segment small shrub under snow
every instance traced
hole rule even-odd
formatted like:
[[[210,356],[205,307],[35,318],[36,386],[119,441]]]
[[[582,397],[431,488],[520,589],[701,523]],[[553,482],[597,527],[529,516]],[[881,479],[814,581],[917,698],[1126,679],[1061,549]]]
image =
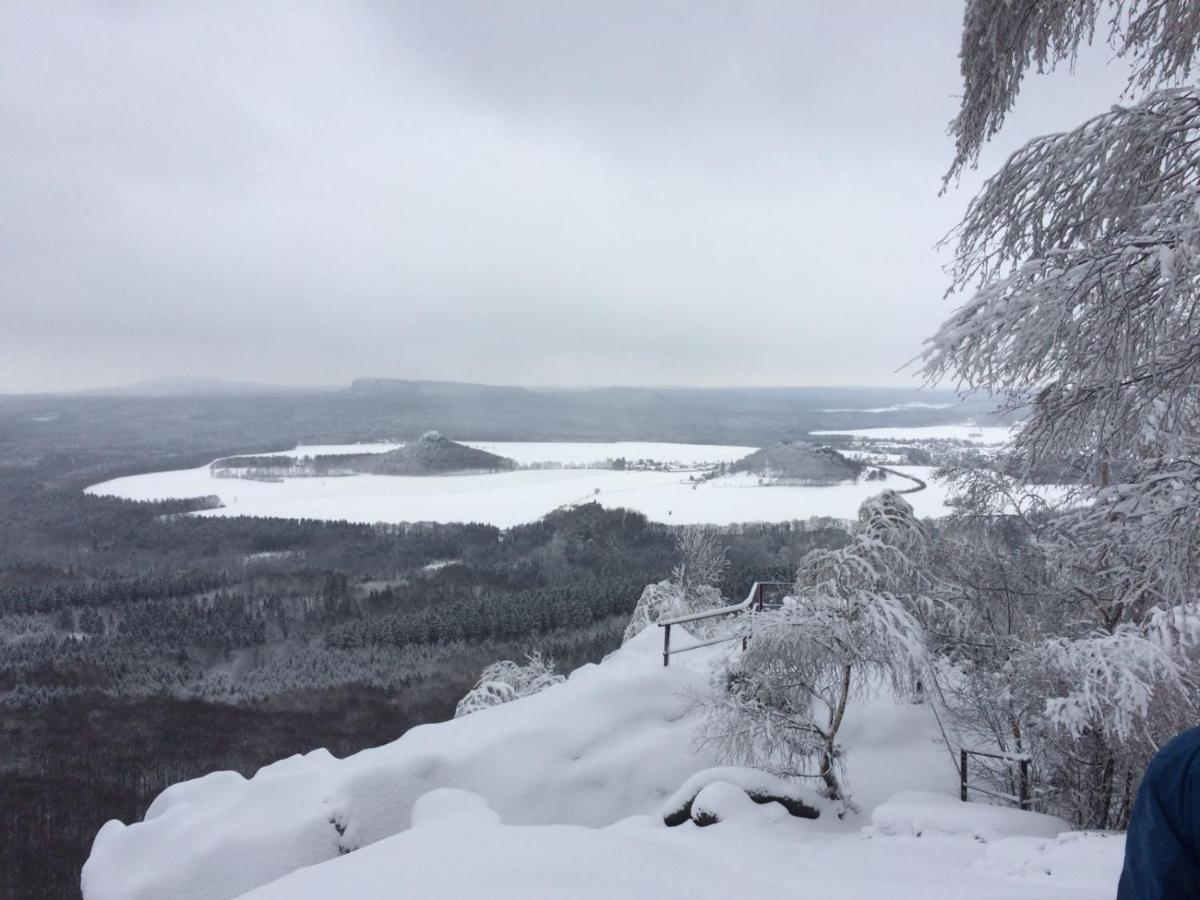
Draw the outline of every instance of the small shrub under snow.
[[[544,660],[539,653],[528,654],[524,667],[508,659],[495,662],[484,669],[477,683],[457,704],[455,714],[456,718],[540,692],[546,688],[565,681],[565,677],[554,672],[553,662]]]
[[[669,826],[676,826],[691,819],[699,824],[711,824],[697,820],[696,802],[705,789],[718,782],[739,789],[749,800],[759,804],[778,802],[793,816],[814,819],[819,818],[822,802],[813,791],[779,777],[751,768],[732,766],[725,766],[705,769],[693,775],[663,803],[663,821]],[[729,793],[722,788],[722,795]]]

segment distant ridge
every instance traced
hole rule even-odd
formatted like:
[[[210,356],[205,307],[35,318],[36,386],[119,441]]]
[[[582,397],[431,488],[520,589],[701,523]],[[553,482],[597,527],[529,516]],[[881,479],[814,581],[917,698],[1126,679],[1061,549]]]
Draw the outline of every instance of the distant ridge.
[[[285,452],[300,443],[309,445],[410,440],[433,428],[466,441],[660,441],[764,447],[786,440],[805,439],[809,432],[873,427],[1003,423],[1008,420],[993,416],[994,400],[975,396],[960,402],[953,392],[892,388],[534,388],[479,385],[443,381],[364,378],[343,386],[310,389],[210,379],[169,378],[102,392],[0,396],[0,430],[36,443],[52,432],[66,445],[100,427],[110,431],[119,423],[123,439],[154,432],[197,455],[196,464],[221,456],[264,451]],[[823,445],[832,439],[813,439]]]
[[[141,381],[126,385],[78,392],[79,394],[97,396],[166,397],[213,396],[241,396],[289,394],[324,393],[336,391],[340,387],[288,385],[233,381],[215,377],[187,376],[168,376]]]
[[[387,394],[443,396],[469,395],[483,393],[528,394],[528,389],[521,387],[478,384],[474,383],[430,380],[409,380],[386,378],[355,378],[348,389],[351,394]]]

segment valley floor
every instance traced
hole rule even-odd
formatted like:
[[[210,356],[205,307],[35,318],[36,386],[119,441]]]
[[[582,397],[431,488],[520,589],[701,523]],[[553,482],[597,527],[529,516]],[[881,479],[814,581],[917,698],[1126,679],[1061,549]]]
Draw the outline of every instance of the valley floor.
[[[883,480],[846,482],[828,486],[765,485],[759,477],[743,473],[702,480],[704,466],[739,459],[753,448],[637,443],[594,444],[477,442],[471,445],[508,456],[523,464],[546,462],[568,468],[527,469],[489,474],[426,476],[372,475],[285,478],[276,482],[215,477],[208,466],[122,477],[88,487],[88,493],[138,500],[218,496],[223,506],[199,513],[208,516],[243,516],[375,522],[479,522],[504,527],[535,521],[555,509],[595,501],[606,507],[632,509],[655,521],[677,525],[806,520],[812,517],[854,518],[861,501],[885,488],[907,490],[915,484],[907,475],[927,483],[929,487],[908,497],[920,517],[946,514],[947,485],[932,478],[932,466],[898,466]],[[569,468],[602,462],[620,456],[632,460],[651,457],[677,468],[670,471]],[[299,447],[293,453],[330,454],[382,451],[393,444]]]

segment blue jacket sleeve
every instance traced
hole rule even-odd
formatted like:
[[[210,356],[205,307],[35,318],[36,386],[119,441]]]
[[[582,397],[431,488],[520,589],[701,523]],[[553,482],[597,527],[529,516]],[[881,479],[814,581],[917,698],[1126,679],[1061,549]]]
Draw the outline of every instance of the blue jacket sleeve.
[[[1136,797],[1128,829],[1124,865],[1118,889],[1118,900],[1186,900],[1200,897],[1200,728],[1194,728],[1179,735],[1166,744],[1150,762]]]

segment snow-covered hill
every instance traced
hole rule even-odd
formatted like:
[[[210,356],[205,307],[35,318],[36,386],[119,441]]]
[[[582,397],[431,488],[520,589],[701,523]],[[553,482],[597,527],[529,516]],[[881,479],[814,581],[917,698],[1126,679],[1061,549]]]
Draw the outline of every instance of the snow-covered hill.
[[[798,892],[820,897],[1105,898],[1112,897],[1123,847],[1120,836],[1059,834],[1066,826],[1050,817],[956,801],[956,773],[928,706],[880,701],[851,710],[843,730],[851,786],[863,811],[839,820],[828,807],[817,821],[791,817],[777,802],[760,805],[720,783],[703,795],[722,820],[708,828],[663,825],[663,802],[692,775],[717,761],[691,744],[698,715],[689,697],[708,688],[708,667],[719,648],[681,656],[668,670],[661,667],[658,629],[650,628],[599,665],[582,667],[565,682],[534,696],[442,724],[418,727],[391,744],[339,760],[320,750],[266,767],[249,779],[224,771],[171,787],[155,801],[140,824],[109,823],[100,831],[82,876],[85,900],[183,900],[423,897],[535,898],[540,897],[774,897]]]

